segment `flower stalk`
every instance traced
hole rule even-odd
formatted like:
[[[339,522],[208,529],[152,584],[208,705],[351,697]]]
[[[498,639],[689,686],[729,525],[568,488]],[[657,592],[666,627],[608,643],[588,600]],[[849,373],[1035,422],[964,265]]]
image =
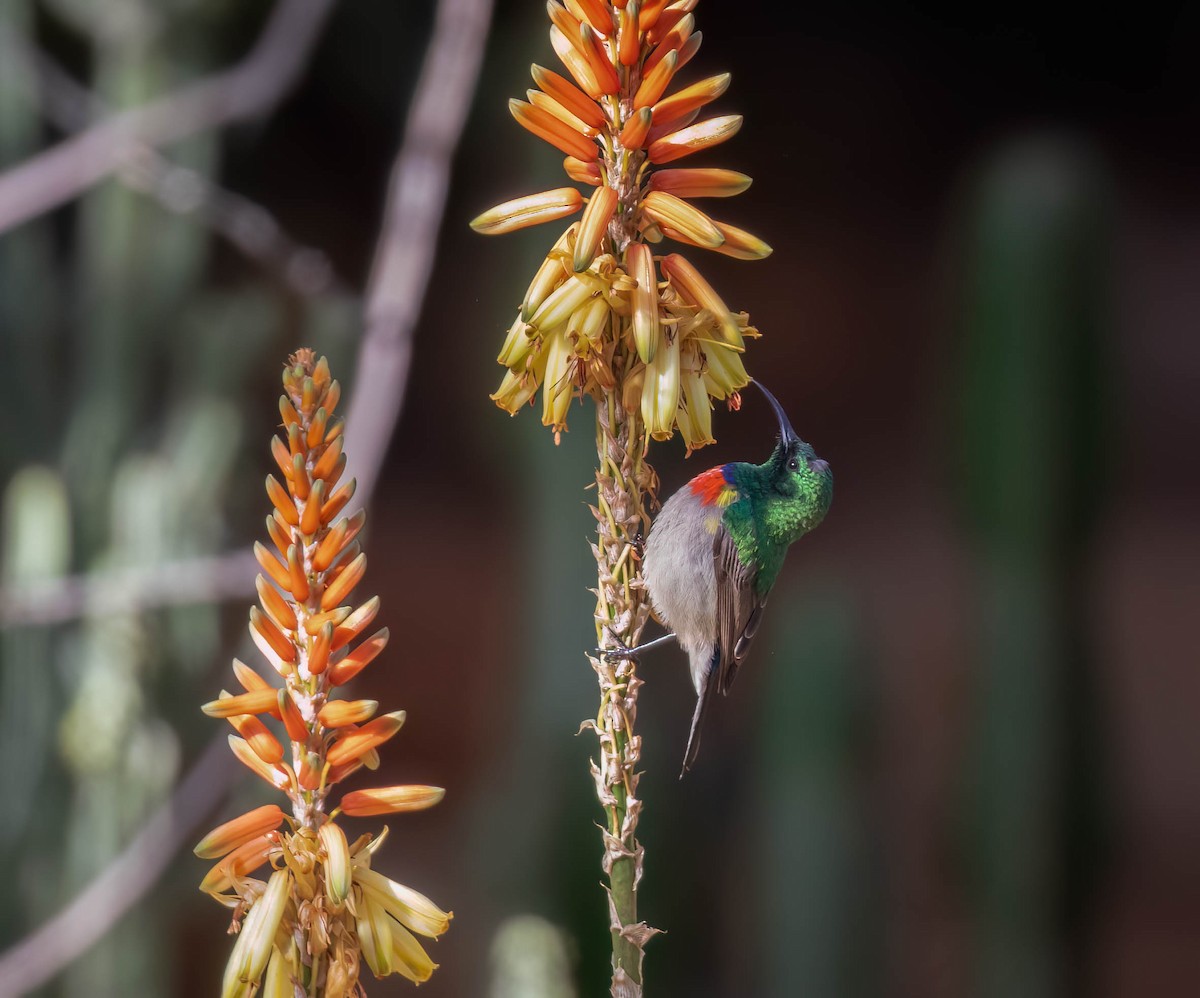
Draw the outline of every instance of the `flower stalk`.
[[[338,816],[366,817],[425,809],[443,798],[440,787],[401,786],[351,791],[331,810],[330,797],[336,786],[363,768],[378,768],[378,750],[405,722],[404,710],[376,716],[377,701],[341,699],[334,693],[374,661],[388,641],[386,627],[361,641],[380,609],[377,597],[355,608],[345,603],[365,573],[366,559],[358,539],[366,516],[339,516],[354,493],[354,482],[340,483],[346,465],[341,420],[334,415],[341,392],[324,359],[304,349],[288,360],[280,406],[284,434],[271,440],[279,475],[267,477],[266,490],[273,508],[266,527],[274,549],[257,543],[259,605],[250,609],[249,634],[281,686],[235,658],[232,669],[243,692],[222,694],[202,708],[210,717],[227,719],[236,731],[229,743],[239,761],[289,799],[290,814],[270,803],[214,828],[194,849],[201,858],[217,860],[200,887],[234,912],[231,930],[238,936],[225,972],[221,998],[263,994],[270,997],[345,998],[360,994],[360,961],[379,978],[396,973],[420,984],[436,969],[416,936],[435,938],[447,929],[451,916],[423,896],[371,870],[372,857],[385,840],[387,829],[348,840]],[[269,865],[267,881],[252,875]]]
[[[599,649],[636,648],[650,611],[640,572],[640,545],[655,498],[656,475],[645,459],[650,440],[667,440],[678,430],[689,453],[712,442],[712,399],[736,409],[749,378],[742,361],[746,339],[759,335],[745,313],[733,311],[684,255],[653,251],[665,239],[743,259],[763,259],[772,249],[748,232],[711,217],[691,201],[734,196],[750,186],[750,177],[727,169],[681,167],[677,162],[728,141],[742,126],[740,114],[696,120],[704,107],[725,93],[731,80],[727,72],[677,88],[677,74],[696,56],[701,40],[692,12],[698,0],[549,0],[550,41],[567,74],[533,65],[529,101],[509,102],[516,122],[566,155],[564,173],[587,192],[565,187],[510,200],[480,215],[471,225],[484,234],[498,234],[583,213],[558,237],[530,284],[497,359],[507,370],[493,400],[511,414],[542,394],[542,420],[557,436],[566,429],[572,400],[586,396],[596,402],[596,630]],[[643,851],[635,836],[642,805],[637,793],[641,741],[635,729],[640,680],[635,659],[591,656],[600,689],[600,708],[592,721],[601,751],[591,770],[605,815],[603,867],[607,875],[613,951],[612,995],[641,995],[644,944],[656,931],[637,917],[637,887],[643,872]]]
[[[641,739],[636,733],[638,691],[642,684],[635,659],[590,655],[600,690],[600,706],[595,720],[587,723],[597,733],[600,760],[590,763],[597,796],[605,812],[602,866],[609,879],[607,890],[612,941],[612,994],[616,996],[641,994],[644,943],[658,931],[638,918],[637,889],[643,874],[643,849],[635,837],[642,806],[638,791]],[[654,472],[644,460],[644,428],[636,412],[628,413],[614,394],[597,404],[597,505],[591,508],[597,522],[597,540],[592,546],[598,573],[596,625],[598,647],[611,649],[616,642],[635,647],[649,616],[649,604],[640,579],[636,554],[639,536],[648,519],[644,505],[653,498]]]

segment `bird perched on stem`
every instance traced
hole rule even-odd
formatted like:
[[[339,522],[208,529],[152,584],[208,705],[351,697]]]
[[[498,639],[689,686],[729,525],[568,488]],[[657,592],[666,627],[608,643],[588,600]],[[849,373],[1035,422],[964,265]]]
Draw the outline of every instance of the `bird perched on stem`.
[[[779,402],[765,387],[755,382],[775,411],[780,435],[770,458],[761,465],[742,462],[723,464],[698,475],[666,501],[653,525],[644,548],[643,575],[658,618],[674,632],[635,649],[624,649],[610,654],[631,656],[674,638],[688,654],[692,679],[698,696],[681,775],[691,769],[699,749],[701,728],[714,690],[727,693],[757,631],[767,597],[778,576],[790,545],[821,522],[831,504],[833,480],[828,464],[817,457],[812,447],[797,436]]]

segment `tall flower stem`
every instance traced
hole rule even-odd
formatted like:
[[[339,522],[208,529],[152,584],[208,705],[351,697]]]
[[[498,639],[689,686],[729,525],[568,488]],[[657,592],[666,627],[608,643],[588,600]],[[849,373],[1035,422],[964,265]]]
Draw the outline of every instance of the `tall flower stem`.
[[[577,187],[562,187],[504,201],[470,223],[481,234],[500,234],[582,213],[557,239],[535,274],[496,359],[507,371],[492,399],[512,414],[541,394],[543,423],[557,435],[566,428],[573,398],[587,396],[597,403],[597,604],[595,617],[599,649],[635,648],[651,611],[640,573],[640,540],[657,479],[644,460],[650,440],[667,441],[678,428],[689,453],[712,442],[712,399],[738,409],[740,392],[751,380],[742,362],[747,339],[759,335],[744,312],[734,312],[688,259],[678,252],[654,252],[664,240],[748,260],[764,259],[772,250],[764,241],[695,207],[688,199],[732,197],[751,185],[749,176],[721,168],[680,168],[674,163],[727,141],[742,125],[739,114],[696,119],[730,85],[729,73],[719,73],[668,93],[676,75],[697,53],[701,40],[692,12],[696,0],[548,0],[551,43],[567,76],[534,64],[529,101],[511,100],[508,108],[520,125],[564,154],[564,172]],[[641,996],[643,945],[656,931],[637,918],[637,890],[643,871],[643,853],[635,835],[642,805],[637,790],[641,743],[635,728],[639,681],[635,660],[604,655],[590,657],[602,695],[594,722],[601,752],[591,768],[605,819],[604,854],[613,954],[612,996]]]
[[[641,683],[634,660],[592,656],[600,690],[600,707],[594,724],[600,747],[600,762],[592,767],[597,794],[606,814],[603,867],[609,879],[608,889],[613,968],[612,995],[641,995],[643,945],[656,931],[637,919],[637,888],[643,873],[643,852],[635,837],[642,804],[637,794],[641,742],[635,731],[638,693]],[[624,411],[613,392],[597,404],[597,506],[592,509],[597,521],[597,542],[593,547],[598,573],[596,622],[599,647],[635,646],[648,617],[649,607],[640,576],[638,555],[639,535],[649,521],[644,509],[653,492],[654,473],[644,461],[645,435],[639,416]]]

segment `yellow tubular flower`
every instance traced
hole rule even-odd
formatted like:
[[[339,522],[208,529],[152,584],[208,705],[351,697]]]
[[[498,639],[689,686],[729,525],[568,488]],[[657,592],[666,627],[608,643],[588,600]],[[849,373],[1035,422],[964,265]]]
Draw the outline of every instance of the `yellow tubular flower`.
[[[565,331],[560,330],[550,336],[549,349],[543,393],[543,424],[559,430],[565,427],[566,419],[573,393],[572,372],[572,357]]]
[[[364,956],[371,970],[378,979],[389,976],[395,969],[392,957],[393,952],[390,928],[387,913],[377,904],[364,895],[357,904],[356,926],[358,930]]]
[[[277,870],[272,874],[266,890],[255,902],[244,922],[226,969],[222,992],[223,998],[249,992],[246,988],[255,984],[262,974],[272,953],[274,940],[288,903],[292,877],[287,870]]]
[[[657,351],[653,361],[646,365],[646,378],[641,405],[642,417],[648,431],[655,439],[665,439],[669,437],[676,419],[681,390],[680,371],[680,345],[678,337],[667,337]]]
[[[765,241],[696,209],[690,199],[732,197],[750,187],[750,176],[716,167],[679,167],[676,162],[731,139],[742,126],[741,115],[696,116],[728,90],[731,75],[723,72],[673,90],[681,68],[696,55],[701,39],[692,13],[697,0],[549,0],[550,43],[566,71],[560,73],[534,64],[528,101],[512,100],[509,108],[520,125],[565,154],[564,172],[585,190],[563,188],[508,201],[480,215],[471,225],[489,235],[563,218],[587,203],[582,217],[561,235],[537,271],[497,359],[508,370],[492,400],[512,414],[543,390],[543,422],[557,433],[565,429],[572,397],[587,395],[599,398],[620,382],[627,411],[641,411],[654,438],[666,439],[678,425],[690,450],[712,442],[709,398],[730,399],[749,381],[737,352],[744,350],[744,325],[691,263],[676,252],[657,259],[649,247],[665,239],[746,260],[763,259],[772,251]],[[684,371],[678,362],[680,349],[695,363]],[[641,393],[631,393],[630,378],[641,378]],[[659,361],[660,347],[675,353]],[[605,311],[590,303],[603,299]]]

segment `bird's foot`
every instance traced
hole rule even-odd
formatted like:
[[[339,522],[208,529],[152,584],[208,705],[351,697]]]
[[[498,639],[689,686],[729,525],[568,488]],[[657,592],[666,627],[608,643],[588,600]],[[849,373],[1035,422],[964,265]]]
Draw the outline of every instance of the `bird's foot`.
[[[595,648],[592,653],[598,657],[612,659],[636,660],[643,652],[675,640],[675,636],[673,632],[663,635],[637,647],[631,647],[627,645],[610,629],[606,628],[606,632],[617,646],[616,648]]]
[[[629,646],[609,628],[605,628],[607,634],[617,646],[616,648],[594,648],[592,654],[597,657],[611,659],[619,659],[623,660],[636,659],[640,650]]]

